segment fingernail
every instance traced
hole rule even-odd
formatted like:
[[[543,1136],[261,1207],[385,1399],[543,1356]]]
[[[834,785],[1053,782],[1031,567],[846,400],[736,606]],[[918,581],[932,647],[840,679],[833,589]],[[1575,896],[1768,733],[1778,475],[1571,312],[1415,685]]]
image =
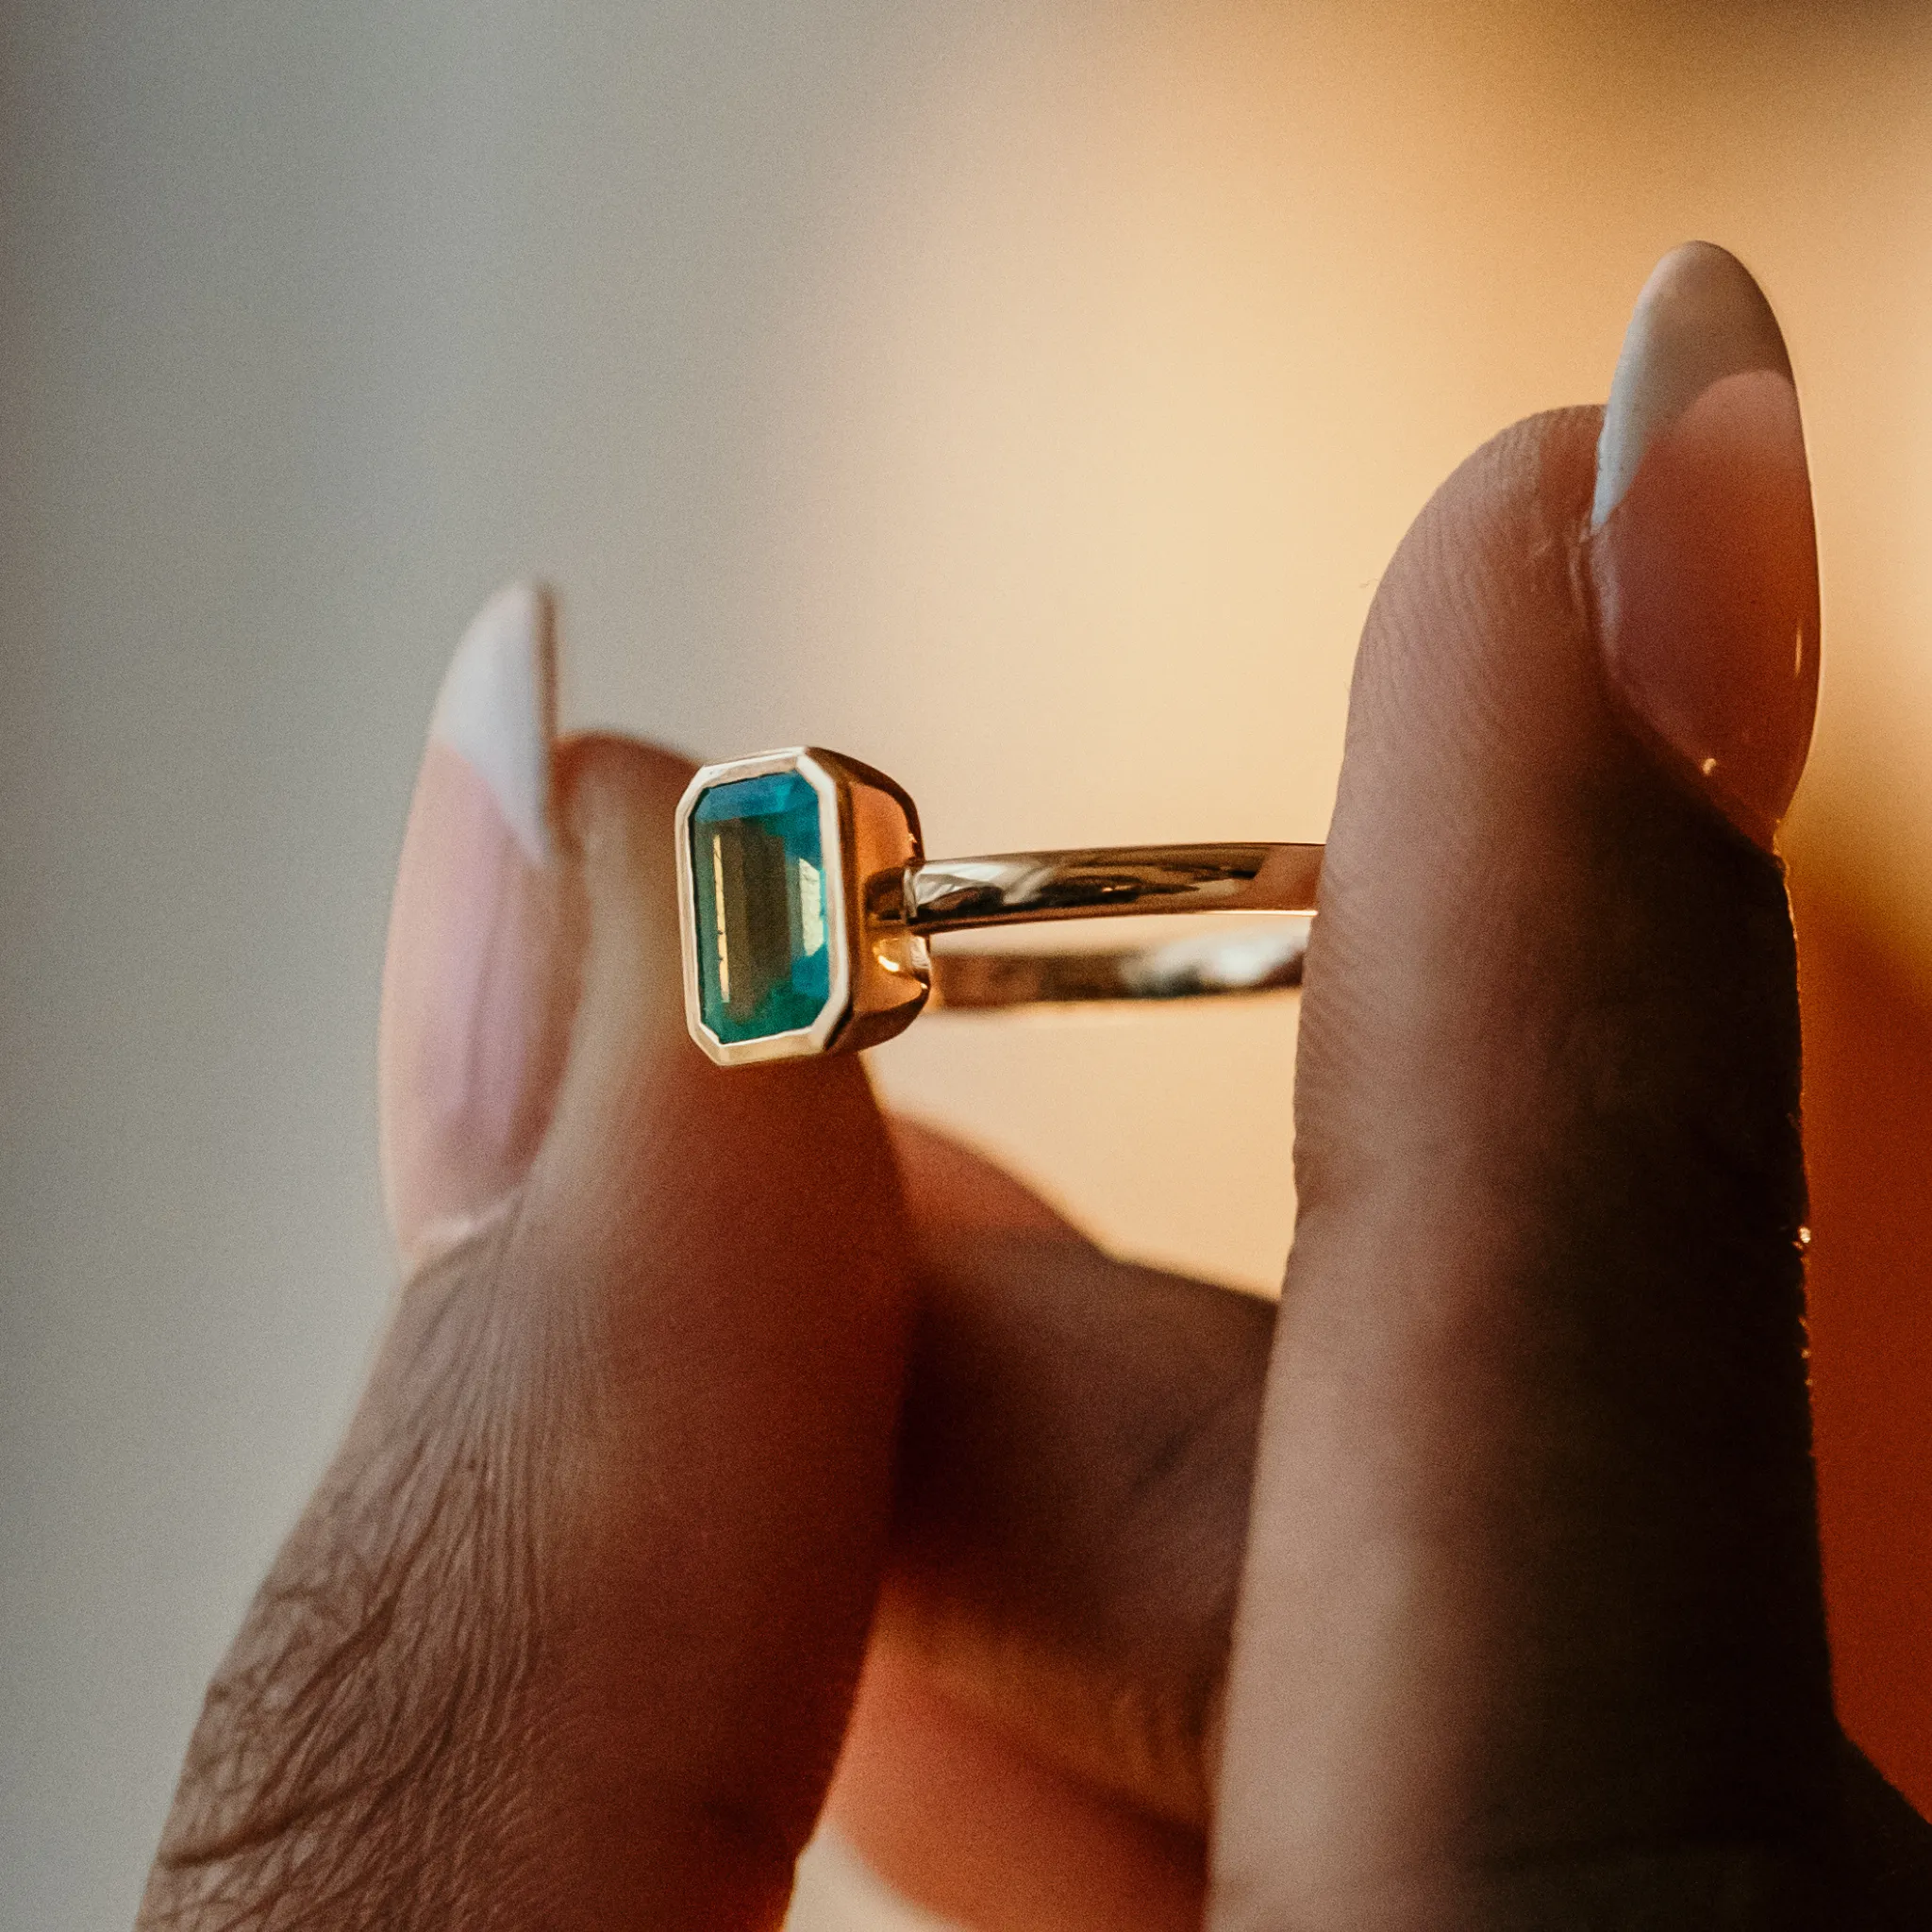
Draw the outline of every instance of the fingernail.
[[[1610,686],[1649,739],[1743,831],[1768,848],[1801,776],[1810,740],[1818,679],[1819,601],[1814,523],[1800,415],[1785,342],[1766,299],[1744,267],[1722,248],[1692,242],[1663,258],[1641,295],[1619,358],[1599,442],[1589,558],[1601,645]]]
[[[458,644],[436,704],[408,824],[391,910],[382,1002],[379,1076],[384,1183],[391,1224],[406,1257],[418,1262],[460,1239],[498,1208],[526,1173],[548,1121],[566,1046],[575,967],[552,815],[555,667],[551,600],[541,589],[519,582],[499,592],[479,613]]]

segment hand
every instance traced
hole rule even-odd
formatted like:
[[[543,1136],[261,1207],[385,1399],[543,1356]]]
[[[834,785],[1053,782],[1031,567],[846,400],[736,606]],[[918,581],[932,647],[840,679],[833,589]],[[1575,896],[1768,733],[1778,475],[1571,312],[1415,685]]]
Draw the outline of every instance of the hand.
[[[1282,1313],[1102,1256],[1007,1179],[926,1135],[891,1135],[849,1060],[717,1073],[683,1038],[668,822],[686,768],[621,740],[551,740],[546,610],[512,592],[472,630],[441,700],[404,855],[384,1001],[385,1163],[410,1277],[353,1428],[211,1688],[142,1912],[146,1926],[773,1926],[852,1721],[831,1807],[844,1830],[917,1896],[984,1927],[1404,1927],[1919,1925],[1932,1917],[1928,1832],[1841,1743],[1829,1711],[1802,1368],[1795,964],[1780,872],[1766,849],[1808,733],[1808,511],[1782,351],[1767,361],[1761,301],[1728,258],[1693,256],[1659,276],[1620,373],[1600,471],[1596,410],[1541,417],[1500,437],[1450,480],[1391,565],[1365,636],[1304,1014],[1297,1105],[1300,1218]],[[1683,318],[1717,363],[1683,381]]]

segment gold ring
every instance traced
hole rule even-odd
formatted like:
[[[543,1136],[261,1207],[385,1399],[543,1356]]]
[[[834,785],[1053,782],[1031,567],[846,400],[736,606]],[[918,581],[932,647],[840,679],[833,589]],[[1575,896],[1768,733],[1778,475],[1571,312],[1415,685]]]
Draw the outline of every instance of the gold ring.
[[[926,861],[914,802],[896,782],[860,762],[819,748],[795,747],[703,767],[681,798],[675,820],[685,1001],[690,1033],[713,1061],[725,1066],[865,1048],[898,1034],[926,1007],[995,1008],[1047,1002],[1189,997],[1297,986],[1321,870],[1322,845],[1254,842],[1124,847]],[[1077,952],[934,953],[928,941],[941,933],[1071,919],[1183,912],[1301,914],[1259,927],[1122,950]]]

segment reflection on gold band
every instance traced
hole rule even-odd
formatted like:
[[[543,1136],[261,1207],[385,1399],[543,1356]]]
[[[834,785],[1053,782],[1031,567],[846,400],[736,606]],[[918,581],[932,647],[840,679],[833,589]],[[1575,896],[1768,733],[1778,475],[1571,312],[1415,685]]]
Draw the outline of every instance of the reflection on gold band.
[[[1185,998],[1299,988],[1309,932],[1308,920],[1289,918],[1248,932],[1222,932],[1145,947],[1112,951],[1029,953],[934,952],[930,1007],[956,1010],[1001,1008],[1034,1004]]]
[[[908,870],[904,902],[910,929],[922,935],[1008,924],[1113,915],[1224,911],[1313,913],[1324,849],[1320,844],[1220,843],[1126,847],[1015,854],[923,863]]]
[[[1150,946],[1076,952],[931,953],[931,1006],[958,1010],[1075,1002],[1188,998],[1298,987],[1320,878],[1321,845],[1246,842],[1108,848],[1015,854],[924,863],[908,868],[902,883],[870,894],[874,932],[897,929],[922,941],[944,933],[1081,918],[1219,912],[1300,914],[1238,933],[1220,931]]]

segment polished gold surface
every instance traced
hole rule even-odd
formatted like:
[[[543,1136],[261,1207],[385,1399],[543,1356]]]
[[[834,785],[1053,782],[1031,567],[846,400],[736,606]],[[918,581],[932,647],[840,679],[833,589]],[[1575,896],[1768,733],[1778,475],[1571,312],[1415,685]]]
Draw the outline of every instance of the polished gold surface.
[[[1320,845],[1246,842],[1034,852],[928,862],[908,873],[901,903],[910,907],[909,930],[923,936],[1076,919],[1178,913],[1262,913],[1304,915],[1261,921],[1251,930],[1231,933],[1224,929],[1153,945],[1087,951],[933,952],[932,1004],[936,1008],[984,1010],[1028,1005],[1191,998],[1298,987],[1324,852]]]
[[[910,872],[907,892],[912,929],[926,935],[1008,924],[1127,914],[1246,911],[1310,914],[1314,911],[1324,847],[1312,844],[1228,843],[1127,847],[1015,854],[924,863]]]
[[[909,795],[893,780],[869,764],[815,747],[806,756],[833,777],[840,790],[841,835],[847,846],[843,870],[846,918],[851,956],[848,1006],[832,1037],[829,1051],[859,1050],[890,1039],[909,1024],[927,1001],[931,962],[924,938],[898,919],[880,920],[873,914],[875,880],[903,877],[922,864],[923,853],[917,808]]]
[[[935,952],[932,961],[932,1008],[984,1010],[1027,1005],[1148,999],[1175,999],[1299,988],[1309,932],[1308,920],[1269,920],[1253,931],[1185,938],[1158,945],[1118,950],[1031,953]]]

